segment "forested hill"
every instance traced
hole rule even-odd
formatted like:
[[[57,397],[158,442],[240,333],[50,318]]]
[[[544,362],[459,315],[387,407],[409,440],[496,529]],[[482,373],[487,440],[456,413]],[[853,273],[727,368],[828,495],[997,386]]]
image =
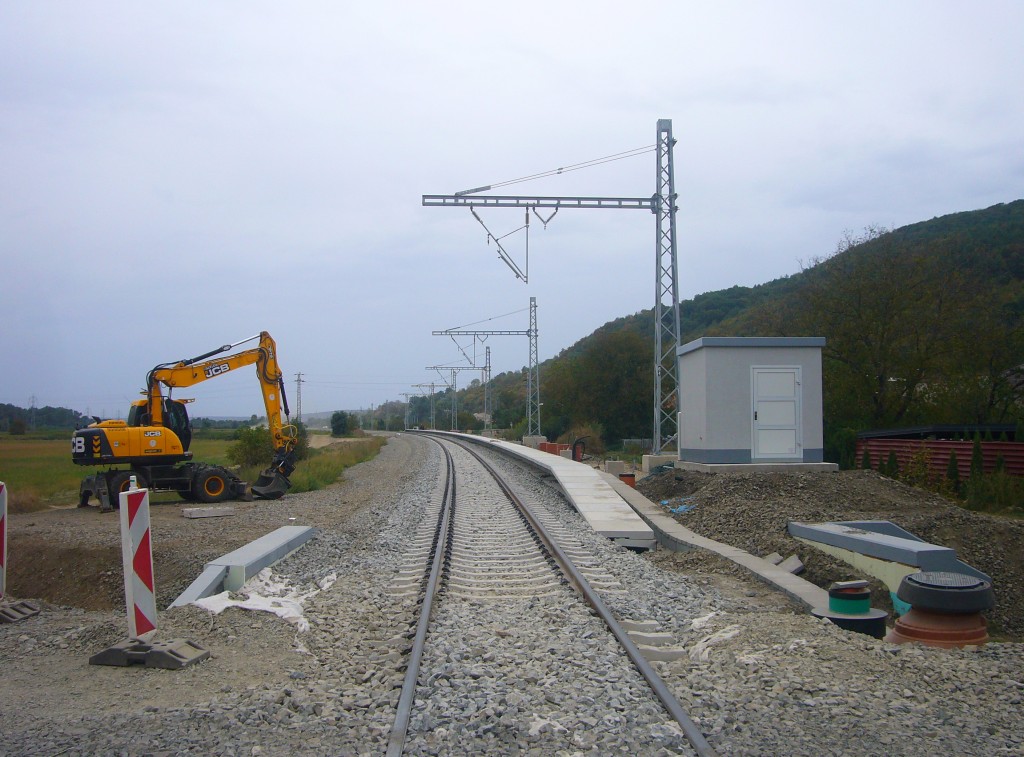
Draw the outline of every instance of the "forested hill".
[[[850,435],[857,430],[918,424],[1020,422],[1024,379],[1024,199],[981,210],[957,213],[893,230],[867,229],[862,235],[842,237],[836,250],[810,262],[803,272],[753,287],[737,287],[706,293],[681,303],[681,331],[683,342],[705,335],[763,336],[824,336],[826,425],[830,433]],[[541,366],[543,430],[551,439],[583,425],[597,430],[613,445],[622,437],[649,437],[653,413],[653,312],[647,310],[609,322]],[[492,382],[498,426],[515,421],[513,408],[522,408],[523,378],[519,372],[503,374]],[[474,393],[467,390],[465,410],[473,410]]]

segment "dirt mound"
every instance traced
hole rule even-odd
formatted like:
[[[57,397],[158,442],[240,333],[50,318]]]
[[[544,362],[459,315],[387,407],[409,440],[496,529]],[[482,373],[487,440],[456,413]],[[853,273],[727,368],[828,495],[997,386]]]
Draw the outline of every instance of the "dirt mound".
[[[927,541],[955,549],[960,559],[992,577],[997,606],[987,614],[992,636],[1017,640],[1024,639],[1024,602],[1018,594],[1024,583],[1024,521],[970,512],[938,495],[910,487],[869,470],[846,471],[835,473],[703,473],[672,470],[637,481],[637,489],[654,502],[666,502],[676,520],[695,532],[761,556],[776,552],[785,557],[797,553],[808,568],[803,577],[824,588],[834,581],[866,576],[857,575],[853,568],[788,536],[787,521],[888,520]],[[877,580],[872,587],[874,606],[887,607],[887,592]]]

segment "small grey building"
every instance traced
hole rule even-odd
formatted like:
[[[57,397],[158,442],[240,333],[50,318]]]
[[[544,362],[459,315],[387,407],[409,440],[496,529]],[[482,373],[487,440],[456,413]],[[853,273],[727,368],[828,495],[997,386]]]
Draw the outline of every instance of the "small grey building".
[[[677,348],[680,394],[678,429],[680,467],[707,470],[728,466],[765,466],[795,468],[803,470],[835,470],[838,466],[823,462],[822,372],[821,352],[826,340],[821,337],[704,337]]]

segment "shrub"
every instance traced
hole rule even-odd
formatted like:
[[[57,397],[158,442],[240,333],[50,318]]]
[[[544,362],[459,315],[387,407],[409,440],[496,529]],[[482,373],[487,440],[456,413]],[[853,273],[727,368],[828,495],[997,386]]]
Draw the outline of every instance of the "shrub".
[[[605,451],[605,445],[603,439],[603,428],[600,423],[593,422],[589,422],[572,426],[569,430],[558,439],[559,443],[572,444],[578,439],[585,438],[584,444],[587,451],[597,454],[603,454]]]
[[[914,451],[900,476],[901,480],[909,485],[921,488],[933,488],[933,483],[930,471],[930,463],[931,453],[929,449],[923,445]]]
[[[238,430],[237,441],[228,448],[226,455],[233,464],[244,466],[256,466],[265,467],[272,461],[274,452],[271,436],[269,429],[261,427],[243,428]]]
[[[983,473],[983,458],[980,435],[975,434],[973,442],[970,469],[970,478],[980,477]]]
[[[946,471],[946,480],[953,493],[959,497],[961,486],[959,471],[958,459],[955,450],[951,450]]]
[[[898,478],[899,474],[899,466],[895,451],[890,451],[887,460],[883,462],[880,456],[879,463],[879,473],[884,476],[891,478]]]

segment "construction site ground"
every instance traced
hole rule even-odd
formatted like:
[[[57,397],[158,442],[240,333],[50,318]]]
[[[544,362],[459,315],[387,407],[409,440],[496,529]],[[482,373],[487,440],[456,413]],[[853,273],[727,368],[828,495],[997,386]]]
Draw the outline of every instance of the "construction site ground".
[[[871,580],[873,606],[892,612],[887,587],[870,576],[858,573],[850,566],[791,537],[787,530],[788,521],[816,522],[862,520],[888,520],[928,542],[956,549],[958,558],[992,577],[997,606],[987,614],[992,638],[1013,641],[1024,639],[1024,519],[971,512],[937,494],[911,487],[868,470],[815,473],[706,473],[671,470],[638,480],[636,488],[654,503],[666,502],[665,511],[683,509],[671,517],[694,532],[763,557],[775,552],[784,557],[796,554],[805,565],[804,578],[825,589],[834,581],[864,578]],[[682,571],[740,576],[748,571],[704,551],[676,553],[659,550],[650,559]]]

